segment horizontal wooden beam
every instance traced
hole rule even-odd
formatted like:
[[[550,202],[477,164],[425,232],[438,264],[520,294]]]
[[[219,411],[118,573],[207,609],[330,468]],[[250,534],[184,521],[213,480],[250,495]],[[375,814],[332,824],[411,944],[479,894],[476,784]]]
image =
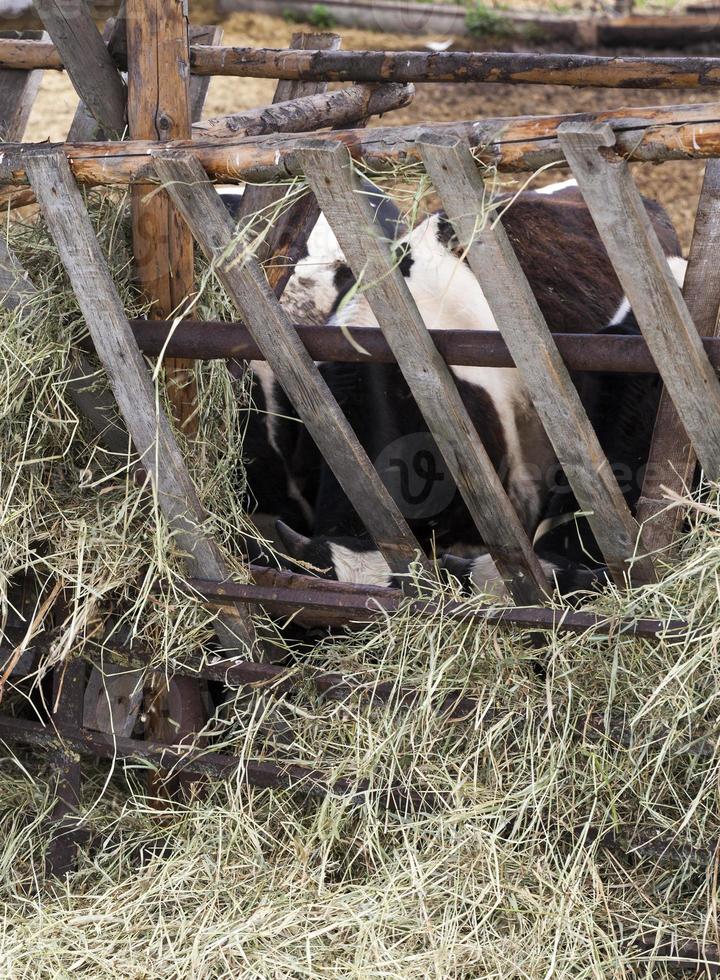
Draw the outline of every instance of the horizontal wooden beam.
[[[660,57],[644,58],[498,52],[469,52],[459,51],[431,52],[414,50],[400,51],[335,51],[190,45],[191,71],[199,75],[223,75],[309,81],[414,82],[445,82],[535,84],[646,89],[689,89],[720,85],[720,59],[701,57]],[[39,68],[62,70],[64,66],[60,55],[52,43],[0,38],[0,68],[18,68],[28,70]]]
[[[137,342],[144,353],[150,356],[161,355],[206,360],[235,358],[243,360],[264,360],[263,354],[246,327],[240,322],[203,321],[187,320],[174,325],[172,321],[147,321],[142,319],[130,321]],[[571,370],[637,374],[657,374],[657,368],[643,336],[553,333],[553,339],[565,363]],[[365,363],[394,363],[395,358],[383,334],[374,327],[350,325],[342,330],[309,324],[294,324],[294,330],[313,359],[319,361]],[[499,332],[464,328],[430,328],[430,335],[446,362],[453,365],[506,368],[515,366],[506,344]],[[720,337],[703,337],[702,342],[712,365],[720,371]]]
[[[476,148],[476,160],[506,172],[534,171],[540,167],[566,161],[556,132],[565,122],[604,122],[611,126],[616,136],[615,152],[629,160],[659,163],[671,160],[720,156],[720,103],[692,105],[628,108],[602,112],[532,117],[506,117],[438,124],[342,130],[323,134],[321,138],[346,144],[355,159],[363,160],[371,171],[391,171],[400,164],[422,163],[417,140],[428,131],[452,135]],[[191,152],[210,176],[226,182],[251,181],[268,182],[296,175],[290,162],[305,134],[280,134],[256,137],[235,137],[224,141],[181,140],[164,143],[149,141],[57,144],[66,154],[76,178],[83,184],[121,185],[155,178],[154,157],[179,152]],[[25,160],[47,149],[49,144],[0,143],[0,181],[7,182],[8,187],[0,187],[0,205],[29,203],[33,196],[13,189],[27,184]]]
[[[235,114],[208,119],[193,125],[193,137],[202,140],[223,140],[246,136],[254,136],[272,133],[296,133],[313,131],[334,126],[347,126],[373,115],[378,115],[406,106],[413,100],[414,88],[411,84],[390,83],[385,85],[358,85],[338,90],[310,95]]]

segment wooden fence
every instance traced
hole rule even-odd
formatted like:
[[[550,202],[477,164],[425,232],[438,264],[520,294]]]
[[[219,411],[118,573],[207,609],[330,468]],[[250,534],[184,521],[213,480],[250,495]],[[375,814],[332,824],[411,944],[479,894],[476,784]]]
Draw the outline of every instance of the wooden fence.
[[[203,528],[204,515],[168,418],[157,414],[154,390],[141,352],[157,354],[168,339],[170,313],[192,289],[193,249],[198,246],[212,263],[243,322],[235,324],[183,322],[166,347],[171,400],[177,420],[191,424],[195,393],[186,382],[191,361],[220,357],[265,358],[393,571],[402,572],[422,552],[319,372],[316,359],[397,361],[466,503],[518,606],[476,613],[479,620],[543,630],[617,629],[648,638],[683,629],[682,622],[612,622],[587,614],[544,607],[549,584],[458,393],[448,363],[517,367],[616,581],[647,582],[656,576],[653,552],[672,543],[682,513],[666,507],[653,474],[662,471],[669,490],[683,491],[698,459],[709,479],[720,478],[720,337],[716,326],[720,299],[720,103],[622,110],[603,114],[475,121],[420,127],[347,128],[309,137],[305,129],[358,122],[369,114],[406,104],[413,80],[500,80],[586,84],[697,88],[720,82],[718,59],[649,59],[645,62],[543,57],[417,55],[407,68],[394,57],[341,52],[332,36],[298,36],[287,53],[221,48],[218,29],[188,30],[181,4],[132,0],[102,39],[81,2],[70,31],[57,0],[36,0],[54,45],[39,36],[0,39],[0,121],[9,141],[0,147],[2,199],[8,207],[36,200],[47,222],[137,452],[187,559],[187,573],[196,594],[220,608],[215,630],[229,659],[211,666],[189,663],[176,669],[187,714],[177,736],[159,723],[145,742],[91,730],[82,723],[87,667],[76,658],[55,671],[56,705],[49,725],[0,715],[0,735],[54,752],[60,774],[50,866],[56,873],[70,868],[81,831],[75,818],[81,775],[77,754],[144,758],[174,771],[225,773],[238,767],[235,757],[180,747],[202,723],[197,676],[279,692],[309,680],[327,695],[414,698],[375,678],[364,684],[343,677],[281,668],[264,661],[250,611],[255,604],[306,623],[342,624],[398,607],[400,593],[251,568],[251,584],[233,584],[221,551]],[[642,338],[553,335],[547,325],[501,224],[476,231],[474,219],[483,191],[478,159],[508,170],[531,170],[546,162],[569,162],[639,322]],[[366,198],[359,192],[353,158],[377,167],[403,161],[422,165],[431,179],[499,325],[499,335],[476,336],[474,331],[438,331],[424,323],[387,244],[376,235]],[[357,334],[370,354],[354,352],[341,333],[292,324],[279,300],[290,272],[279,262],[267,277],[256,258],[237,259],[244,249],[211,178],[267,180],[301,174],[312,188],[269,233],[265,253],[296,258],[322,209],[356,277],[362,273],[380,329]],[[638,516],[630,513],[568,373],[577,370],[660,372],[665,388]],[[672,278],[626,162],[708,158],[684,290]],[[136,268],[159,320],[129,322],[99,247],[78,185],[132,185]],[[19,143],[42,68],[65,66],[82,100],[67,143],[56,146]],[[199,124],[209,73],[280,77],[274,107]],[[308,769],[243,761],[247,782],[314,793],[349,790]],[[5,247],[0,272],[4,305],[18,307],[35,288]],[[442,698],[437,710],[476,717],[482,708],[460,693]],[[383,802],[404,808],[433,802],[400,787]],[[246,210],[279,194],[269,185],[248,190]],[[2,649],[9,663],[28,645],[9,634]],[[364,84],[327,95],[326,81],[338,78]],[[153,695],[156,704],[168,695],[161,685]],[[127,129],[129,141],[105,139]],[[128,63],[127,92],[119,69]]]

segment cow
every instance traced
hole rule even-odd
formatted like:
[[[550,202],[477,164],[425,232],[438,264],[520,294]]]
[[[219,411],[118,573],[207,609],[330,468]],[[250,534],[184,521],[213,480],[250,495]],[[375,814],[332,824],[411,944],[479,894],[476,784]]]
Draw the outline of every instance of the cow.
[[[330,387],[423,546],[450,555],[468,556],[473,580],[488,585],[498,576],[396,364],[331,364],[322,368]],[[616,276],[574,180],[517,196],[505,212],[502,221],[550,329],[564,333],[633,332],[637,330]],[[543,519],[573,512],[574,501],[563,482],[556,458],[516,369],[452,367],[460,394],[528,535],[534,537]],[[451,225],[441,212],[430,216],[396,244],[397,262],[423,318],[429,326],[494,330],[498,329],[481,289],[456,242]],[[316,498],[312,537],[290,538],[285,527],[281,535],[289,553],[342,580],[387,584],[390,573],[328,468],[322,465]],[[573,378],[612,465],[645,458],[659,391],[657,380],[620,375],[602,378],[584,375]],[[676,234],[663,208],[653,201],[644,203],[675,275],[680,280],[683,264]],[[358,290],[345,303],[339,294],[330,326],[378,325],[364,295]],[[563,549],[551,547],[541,532],[538,544],[547,548],[553,573],[562,573]],[[630,449],[621,430],[621,418],[634,419],[634,442]],[[636,480],[624,491],[631,505],[638,495]],[[599,557],[590,551],[587,556],[594,565]]]

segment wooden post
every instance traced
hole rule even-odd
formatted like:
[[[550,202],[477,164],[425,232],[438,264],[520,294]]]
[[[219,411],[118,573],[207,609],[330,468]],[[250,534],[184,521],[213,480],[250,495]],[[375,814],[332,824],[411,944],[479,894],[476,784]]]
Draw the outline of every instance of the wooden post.
[[[188,29],[183,0],[127,0],[128,96],[128,121],[131,138],[165,142],[175,139],[188,139],[192,137],[189,92],[189,58]],[[138,275],[149,300],[153,302],[153,314],[164,318],[171,317],[193,290],[193,238],[165,193],[145,185],[132,188],[133,242]],[[171,401],[177,421],[189,435],[193,428],[190,420],[195,410],[196,390],[192,375],[193,363],[168,359],[165,363]]]
[[[582,510],[586,512],[594,534],[615,580],[621,585],[628,579],[640,532],[590,422],[502,223],[478,227],[478,219],[483,210],[484,186],[468,144],[427,136],[422,143],[422,153],[426,168],[467,257],[468,264],[477,277],[504,339]],[[635,582],[653,580],[655,576],[651,560],[640,556],[632,565],[632,577]]]
[[[684,510],[676,506],[668,507],[667,500],[663,500],[664,488],[681,495],[692,489],[697,458],[668,392],[663,389],[658,410],[647,467],[637,511],[638,522],[647,523],[644,535],[653,549],[668,549],[676,537],[684,518]],[[702,190],[697,210],[683,294],[698,333],[702,336],[720,336],[720,264],[717,259],[720,254],[720,159],[707,160]]]
[[[557,131],[561,144],[659,371],[708,478],[717,479],[720,475],[720,383],[705,351],[679,287],[671,272],[625,160],[609,149],[615,147],[615,135],[609,126],[576,122],[563,124]]]
[[[192,138],[189,83],[190,76],[188,26],[185,0],[127,0],[128,121],[131,138],[165,141]],[[132,187],[133,245],[138,277],[155,315],[167,318],[177,312],[194,288],[194,252],[192,236],[167,195],[150,185]],[[174,730],[169,722],[170,687],[156,674],[149,693],[147,737],[168,742],[191,731],[193,723],[202,717],[202,701],[199,683],[175,679],[168,683],[178,689],[181,684],[184,697],[171,699],[183,705],[188,719],[179,718],[180,728]],[[170,401],[177,423],[189,437],[196,429],[193,419],[197,394],[192,362],[166,358],[164,366]]]
[[[366,296],[409,387],[474,522],[515,600],[523,604],[539,601],[551,590],[536,555],[462,400],[449,369],[431,339],[389,245],[379,237],[373,221],[372,206],[360,188],[349,152],[341,145],[317,141],[298,151],[297,159],[339,243],[356,280],[366,283]]]

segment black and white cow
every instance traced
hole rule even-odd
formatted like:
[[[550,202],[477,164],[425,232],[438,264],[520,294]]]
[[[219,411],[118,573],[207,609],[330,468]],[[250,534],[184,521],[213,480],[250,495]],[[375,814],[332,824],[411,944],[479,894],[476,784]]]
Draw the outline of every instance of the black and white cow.
[[[495,590],[497,574],[396,364],[331,364],[322,368],[330,387],[422,544],[442,554],[474,555],[459,562],[447,556],[445,566],[470,571],[476,584]],[[538,534],[538,552],[552,556],[548,569],[556,573],[561,588],[591,580],[595,573],[582,571],[582,561],[601,561],[587,530],[571,543],[568,527],[558,536],[559,515],[574,514],[578,508],[562,477],[557,460],[516,370],[453,366],[459,391],[528,534]],[[638,328],[574,180],[541,191],[520,194],[502,219],[548,324],[557,332],[636,332]],[[397,244],[399,264],[425,322],[433,326],[494,330],[498,329],[478,282],[458,253],[449,223],[439,213],[426,220]],[[637,501],[642,462],[646,459],[659,393],[657,377],[585,374],[574,378],[586,408],[631,506]],[[317,494],[313,538],[299,538],[282,529],[286,550],[342,580],[379,584],[390,582],[390,574],[328,468],[323,465]],[[647,200],[646,206],[678,282],[682,282],[684,265],[675,231],[661,206]],[[339,307],[330,324],[378,326],[361,292]]]

